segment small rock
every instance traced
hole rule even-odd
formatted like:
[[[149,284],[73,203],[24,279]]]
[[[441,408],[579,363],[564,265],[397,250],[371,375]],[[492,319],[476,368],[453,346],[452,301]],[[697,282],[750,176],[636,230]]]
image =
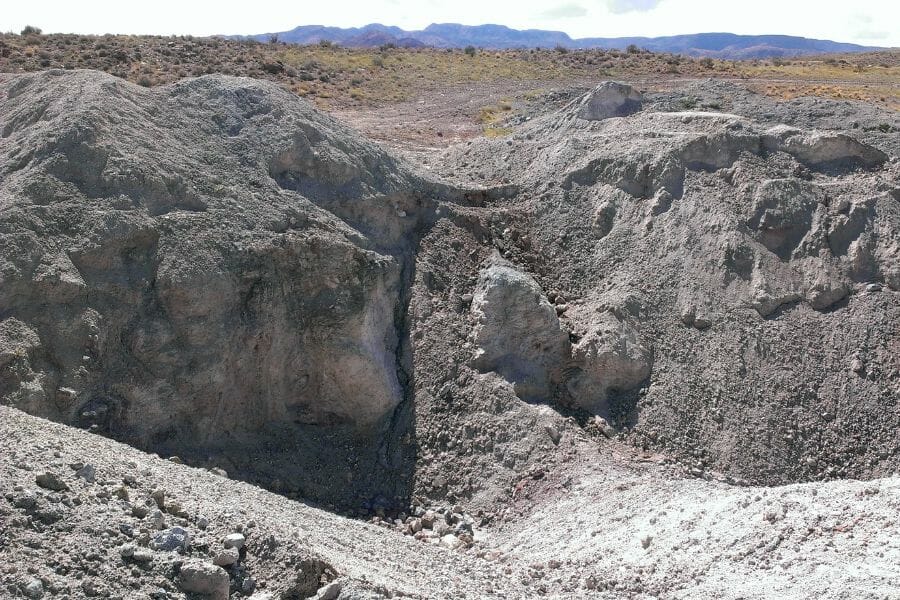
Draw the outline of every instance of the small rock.
[[[444,520],[440,520],[435,522],[432,528],[435,533],[436,534],[441,537],[452,533],[452,529],[451,525]]]
[[[208,527],[209,523],[209,520],[205,517],[200,515],[197,519],[196,524],[199,529],[204,530]]]
[[[184,591],[207,595],[213,600],[228,600],[230,580],[227,572],[218,566],[202,561],[194,560],[182,565],[178,580],[180,588]]]
[[[153,561],[154,555],[152,551],[146,548],[136,548],[132,554],[131,559],[135,562],[144,564],[149,563]]]
[[[251,577],[247,577],[249,578],[244,579],[241,586],[241,592],[245,595],[251,595],[254,591],[256,587],[256,581]]]
[[[85,596],[92,597],[101,595],[103,591],[102,585],[98,585],[97,582],[89,578],[84,578],[81,583],[81,589]]]
[[[617,432],[603,417],[597,416],[593,418],[595,426],[602,432],[604,436],[611,439],[615,437]]]
[[[554,445],[558,445],[561,439],[561,435],[559,431],[555,426],[551,424],[547,424],[544,428],[546,433],[550,438]]]
[[[159,509],[163,509],[165,506],[165,498],[166,494],[165,490],[161,489],[156,489],[151,492],[150,497],[154,500],[156,504]]]
[[[186,511],[185,512],[180,503],[172,502],[166,505],[166,512],[177,517],[186,518],[188,515]]]
[[[421,520],[423,528],[432,530],[437,520],[437,514],[432,510],[428,510],[422,515]]]
[[[455,534],[449,533],[440,537],[440,543],[449,549],[454,550],[459,548],[464,544]]]
[[[69,489],[59,476],[54,473],[47,471],[36,476],[35,480],[38,485],[43,488],[55,491],[65,491]]]
[[[134,544],[125,544],[119,548],[119,554],[123,559],[132,558],[136,552],[137,548]]]
[[[23,490],[23,491],[14,496],[12,500],[13,506],[20,509],[29,510],[33,509],[37,504],[37,496],[35,492],[30,490]]]
[[[165,517],[161,511],[157,509],[152,512],[149,517],[150,521],[154,528],[161,530],[166,528],[166,524]]]
[[[217,554],[213,560],[213,564],[217,566],[226,567],[235,564],[239,559],[239,551],[235,548],[227,548]]]
[[[65,403],[70,403],[74,401],[77,397],[78,393],[75,389],[66,387],[62,387],[57,389],[57,399]]]
[[[31,599],[39,599],[43,597],[44,593],[43,583],[37,578],[29,580],[24,589],[25,596]]]
[[[190,535],[188,531],[180,527],[173,527],[157,534],[150,543],[150,547],[155,550],[168,552],[175,551],[188,551],[190,544]]]
[[[423,524],[421,518],[412,518],[409,522],[408,526],[410,532],[414,534],[417,533],[423,529]]]
[[[245,544],[246,539],[244,535],[239,533],[232,533],[225,537],[224,544],[225,548],[230,548],[241,549]]]
[[[314,598],[314,600],[336,600],[339,596],[343,588],[343,583],[340,579],[329,583],[319,589]]]
[[[75,475],[89,483],[94,483],[96,478],[96,470],[94,466],[90,464],[86,464],[80,468],[76,471]]]
[[[645,535],[641,540],[641,544],[643,549],[648,549],[652,543],[653,537],[649,535]]]

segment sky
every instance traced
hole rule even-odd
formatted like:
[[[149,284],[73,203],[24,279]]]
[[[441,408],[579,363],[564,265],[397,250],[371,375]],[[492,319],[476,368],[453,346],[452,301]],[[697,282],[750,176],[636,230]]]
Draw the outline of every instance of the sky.
[[[119,0],[6,0],[0,12],[0,31],[19,31],[28,23],[49,32],[93,34],[113,33],[179,35],[247,34],[289,30],[298,25],[319,24],[347,27],[376,22],[418,30],[433,22],[456,22],[471,25],[494,23],[521,29],[530,28],[561,30],[575,37],[655,36],[705,32],[729,32],[741,34],[786,34],[871,45],[900,47],[900,0],[479,0],[380,0],[358,1],[337,0],[293,1],[270,0],[199,2],[188,0],[156,0],[149,2],[130,2]]]

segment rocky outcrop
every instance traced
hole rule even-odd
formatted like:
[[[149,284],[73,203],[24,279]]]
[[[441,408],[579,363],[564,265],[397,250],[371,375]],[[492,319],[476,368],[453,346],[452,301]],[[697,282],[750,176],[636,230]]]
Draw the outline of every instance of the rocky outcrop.
[[[456,185],[433,180],[276,86],[244,79],[204,77],[148,90],[97,73],[53,71],[3,78],[0,106],[0,383],[2,402],[279,491],[369,513],[407,504],[411,495],[491,502],[565,446],[569,414],[601,431],[690,460],[694,469],[717,469],[765,483],[840,476],[874,476],[896,465],[899,414],[889,402],[895,395],[900,210],[896,159],[845,132],[777,129],[737,113],[643,111],[591,123],[579,117],[581,102],[527,122],[509,139],[473,141],[428,164],[451,167]]]
[[[844,169],[856,167],[871,168],[881,167],[889,158],[883,151],[864,144],[845,133],[811,131],[807,132],[789,126],[777,126],[764,132],[762,139],[764,147],[770,151],[786,152],[802,163],[820,169]]]

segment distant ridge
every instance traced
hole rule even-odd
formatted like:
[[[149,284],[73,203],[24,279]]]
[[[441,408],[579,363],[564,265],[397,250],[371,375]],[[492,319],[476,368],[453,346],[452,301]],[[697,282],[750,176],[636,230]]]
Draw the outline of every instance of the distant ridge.
[[[582,38],[574,39],[564,32],[544,30],[517,30],[504,26],[491,24],[472,26],[450,23],[430,25],[421,31],[407,31],[398,27],[379,24],[371,24],[358,28],[329,27],[318,25],[299,26],[289,31],[263,34],[228,36],[233,39],[251,39],[268,42],[275,34],[279,41],[296,44],[314,44],[324,40],[351,47],[374,47],[389,44],[404,47],[427,46],[441,48],[457,48],[470,45],[483,48],[500,49],[562,46],[571,49],[601,48],[625,50],[631,44],[651,51],[677,53],[685,55],[733,59],[783,57],[823,53],[859,52],[880,49],[855,44],[783,35],[740,35],[729,33],[705,33],[658,37]]]

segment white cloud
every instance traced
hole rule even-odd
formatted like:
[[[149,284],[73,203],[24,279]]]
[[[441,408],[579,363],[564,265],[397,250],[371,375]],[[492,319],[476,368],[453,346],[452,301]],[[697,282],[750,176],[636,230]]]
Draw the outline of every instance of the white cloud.
[[[649,11],[657,7],[661,0],[608,0],[609,10],[614,13],[625,13],[635,11]]]
[[[543,12],[540,16],[549,20],[577,18],[586,16],[588,12],[586,8],[577,4],[567,4],[569,3],[556,6]]]

